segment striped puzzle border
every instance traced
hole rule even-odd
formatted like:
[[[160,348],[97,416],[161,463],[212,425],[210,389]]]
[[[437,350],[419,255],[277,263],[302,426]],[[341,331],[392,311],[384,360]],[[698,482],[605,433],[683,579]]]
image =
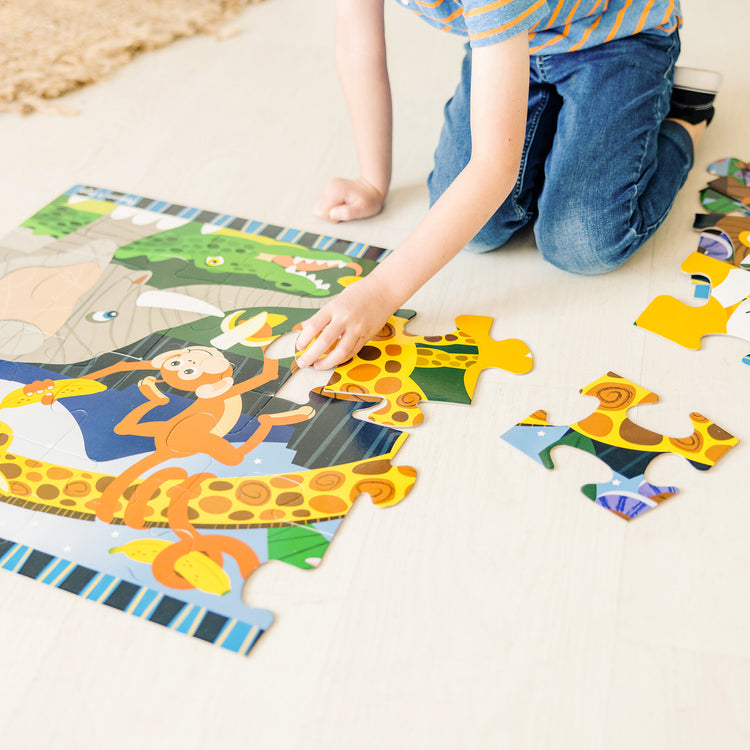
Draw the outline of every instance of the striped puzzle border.
[[[80,565],[72,561],[54,556],[4,538],[0,538],[0,568],[16,573],[95,602],[101,603],[139,618],[161,625],[177,632],[197,638],[242,655],[247,655],[264,630],[255,625],[221,615],[198,605],[184,602],[162,593]]]
[[[251,235],[257,235],[313,249],[336,252],[355,258],[362,258],[379,262],[390,254],[392,250],[357,242],[347,241],[326,235],[322,235],[220,213],[149,198],[138,195],[85,185],[77,184],[63,193],[72,196],[76,195],[95,200],[106,201],[176,217],[204,224],[209,224],[217,230],[227,228]]]

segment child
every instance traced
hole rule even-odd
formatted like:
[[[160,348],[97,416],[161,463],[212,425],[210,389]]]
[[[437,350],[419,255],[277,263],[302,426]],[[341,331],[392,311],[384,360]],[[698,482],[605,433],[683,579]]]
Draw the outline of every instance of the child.
[[[349,287],[307,321],[297,341],[299,366],[333,367],[354,355],[408,298],[463,247],[480,253],[500,247],[520,228],[532,222],[537,244],[543,257],[562,269],[581,274],[604,273],[619,266],[654,233],[666,216],[691,167],[694,148],[713,113],[712,103],[720,77],[707,71],[680,69],[673,89],[674,65],[679,53],[679,0],[398,0],[434,26],[469,36],[460,84],[445,108],[445,120],[429,180],[431,209],[401,245],[368,276]],[[336,61],[353,128],[361,176],[330,181],[315,206],[316,214],[333,222],[375,216],[383,207],[391,175],[391,102],[386,60],[383,0],[336,0]]]

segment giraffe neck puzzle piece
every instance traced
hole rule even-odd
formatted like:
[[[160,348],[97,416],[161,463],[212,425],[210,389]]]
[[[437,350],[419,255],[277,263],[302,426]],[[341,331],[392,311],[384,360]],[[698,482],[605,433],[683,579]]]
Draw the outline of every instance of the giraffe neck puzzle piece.
[[[692,253],[681,265],[681,270],[690,275],[695,299],[704,301],[702,305],[690,305],[668,295],[657,296],[636,319],[635,325],[664,337],[687,348],[700,350],[702,338],[707,335],[718,334],[730,335],[750,342],[750,257],[750,215],[733,216],[714,213],[697,215],[693,227],[700,232],[697,251]],[[748,165],[736,159],[725,159],[712,163],[709,167],[710,173],[718,175],[724,190],[736,196],[744,195],[748,189]],[[750,353],[741,359],[744,364],[750,365]],[[728,210],[737,210],[740,205],[735,202]],[[716,205],[712,210],[721,211]]]
[[[245,655],[274,619],[271,612],[246,605],[241,596],[245,581],[259,565],[277,559],[305,570],[316,567],[354,501],[365,493],[378,507],[390,507],[406,497],[417,478],[414,468],[392,463],[408,435],[396,427],[419,423],[414,393],[421,397],[469,403],[481,368],[511,359],[520,373],[532,368],[525,345],[490,340],[490,319],[467,317],[463,329],[444,337],[416,337],[403,332],[404,319],[393,319],[394,333],[366,346],[361,364],[377,363],[395,405],[378,424],[353,417],[362,404],[311,391],[308,404],[296,404],[275,395],[295,369],[292,356],[275,360],[267,352],[276,340],[300,326],[329,297],[373,269],[389,250],[104,189],[77,185],[0,240],[0,500],[0,567]],[[408,418],[401,425],[396,412],[405,408]]]
[[[517,424],[501,436],[503,440],[528,455],[548,469],[554,468],[551,452],[554,447],[566,445],[587,452],[599,458],[612,469],[613,477],[609,482],[584,485],[581,492],[596,504],[627,520],[639,517],[679,492],[678,488],[652,485],[645,477],[646,468],[658,455],[673,454],[686,458],[695,468],[704,471],[710,469],[720,457],[738,443],[739,440],[697,412],[689,415],[695,431],[685,438],[670,438],[639,426],[627,417],[627,411],[634,406],[658,402],[657,395],[610,371],[580,391],[583,395],[596,397],[600,404],[588,417],[572,425],[556,426],[548,423],[546,411],[539,410]]]
[[[319,392],[330,397],[372,402],[385,401],[381,408],[368,413],[367,420],[379,424],[400,427],[418,426],[424,418],[418,404],[425,401],[471,404],[479,373],[485,368],[496,367],[518,374],[528,373],[534,364],[528,345],[518,339],[495,340],[490,337],[491,317],[465,315],[456,318],[457,331],[440,336],[417,336],[404,330],[410,314],[402,311],[400,315],[393,316],[377,336],[364,347],[349,361],[337,367],[329,381]]]

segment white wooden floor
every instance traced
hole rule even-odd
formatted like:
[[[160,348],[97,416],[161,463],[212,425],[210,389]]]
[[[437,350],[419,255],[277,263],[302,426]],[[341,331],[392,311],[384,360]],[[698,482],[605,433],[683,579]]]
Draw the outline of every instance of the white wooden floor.
[[[691,226],[706,163],[725,156],[750,157],[746,0],[684,0],[683,64],[716,68],[726,76],[717,115],[675,208],[658,235],[621,270],[597,279],[573,277],[544,264],[527,238],[501,254],[459,257],[411,300],[419,315],[411,329],[425,334],[451,331],[456,314],[493,315],[495,337],[523,337],[535,354],[535,369],[527,376],[485,371],[472,407],[428,405],[425,419],[396,460],[419,468],[417,487],[402,505],[380,511],[362,500],[345,522],[319,570],[306,572],[278,564],[264,566],[247,586],[251,603],[274,611],[278,619],[247,660],[6,572],[0,575],[1,746],[37,748],[348,748],[735,749],[750,747],[750,504],[744,470],[750,456],[750,370],[739,362],[749,345],[716,336],[699,352],[687,351],[631,325],[656,293],[690,294],[679,264],[697,245]],[[72,184],[88,183],[318,232],[331,228],[310,214],[314,199],[327,178],[355,170],[349,127],[332,62],[332,3],[306,0],[272,0],[248,9],[237,22],[244,32],[222,43],[200,37],[142,57],[109,79],[65,99],[83,112],[78,118],[0,116],[0,233],[10,229]],[[700,411],[745,441],[712,471],[701,474],[676,457],[659,459],[649,478],[682,487],[682,495],[630,525],[580,496],[579,485],[609,476],[603,465],[574,451],[559,453],[557,472],[548,472],[498,439],[501,432],[539,407],[558,425],[580,419],[594,407],[577,390],[611,369],[661,394],[662,403],[638,410],[637,422],[675,437],[690,432],[689,411]],[[441,123],[442,105],[456,86],[461,40],[432,30],[391,3],[388,8],[396,127],[394,188],[385,213],[373,220],[338,226],[339,236],[385,246],[399,244],[427,207],[425,181]]]

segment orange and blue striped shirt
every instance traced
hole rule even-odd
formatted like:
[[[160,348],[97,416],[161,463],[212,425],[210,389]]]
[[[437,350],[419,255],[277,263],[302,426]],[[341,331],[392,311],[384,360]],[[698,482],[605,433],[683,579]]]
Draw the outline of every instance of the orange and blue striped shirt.
[[[529,33],[531,54],[553,54],[578,50],[646,31],[670,35],[681,23],[679,0],[398,0],[401,4],[415,12],[430,24],[440,29],[467,36],[472,48],[492,44],[525,31]]]

